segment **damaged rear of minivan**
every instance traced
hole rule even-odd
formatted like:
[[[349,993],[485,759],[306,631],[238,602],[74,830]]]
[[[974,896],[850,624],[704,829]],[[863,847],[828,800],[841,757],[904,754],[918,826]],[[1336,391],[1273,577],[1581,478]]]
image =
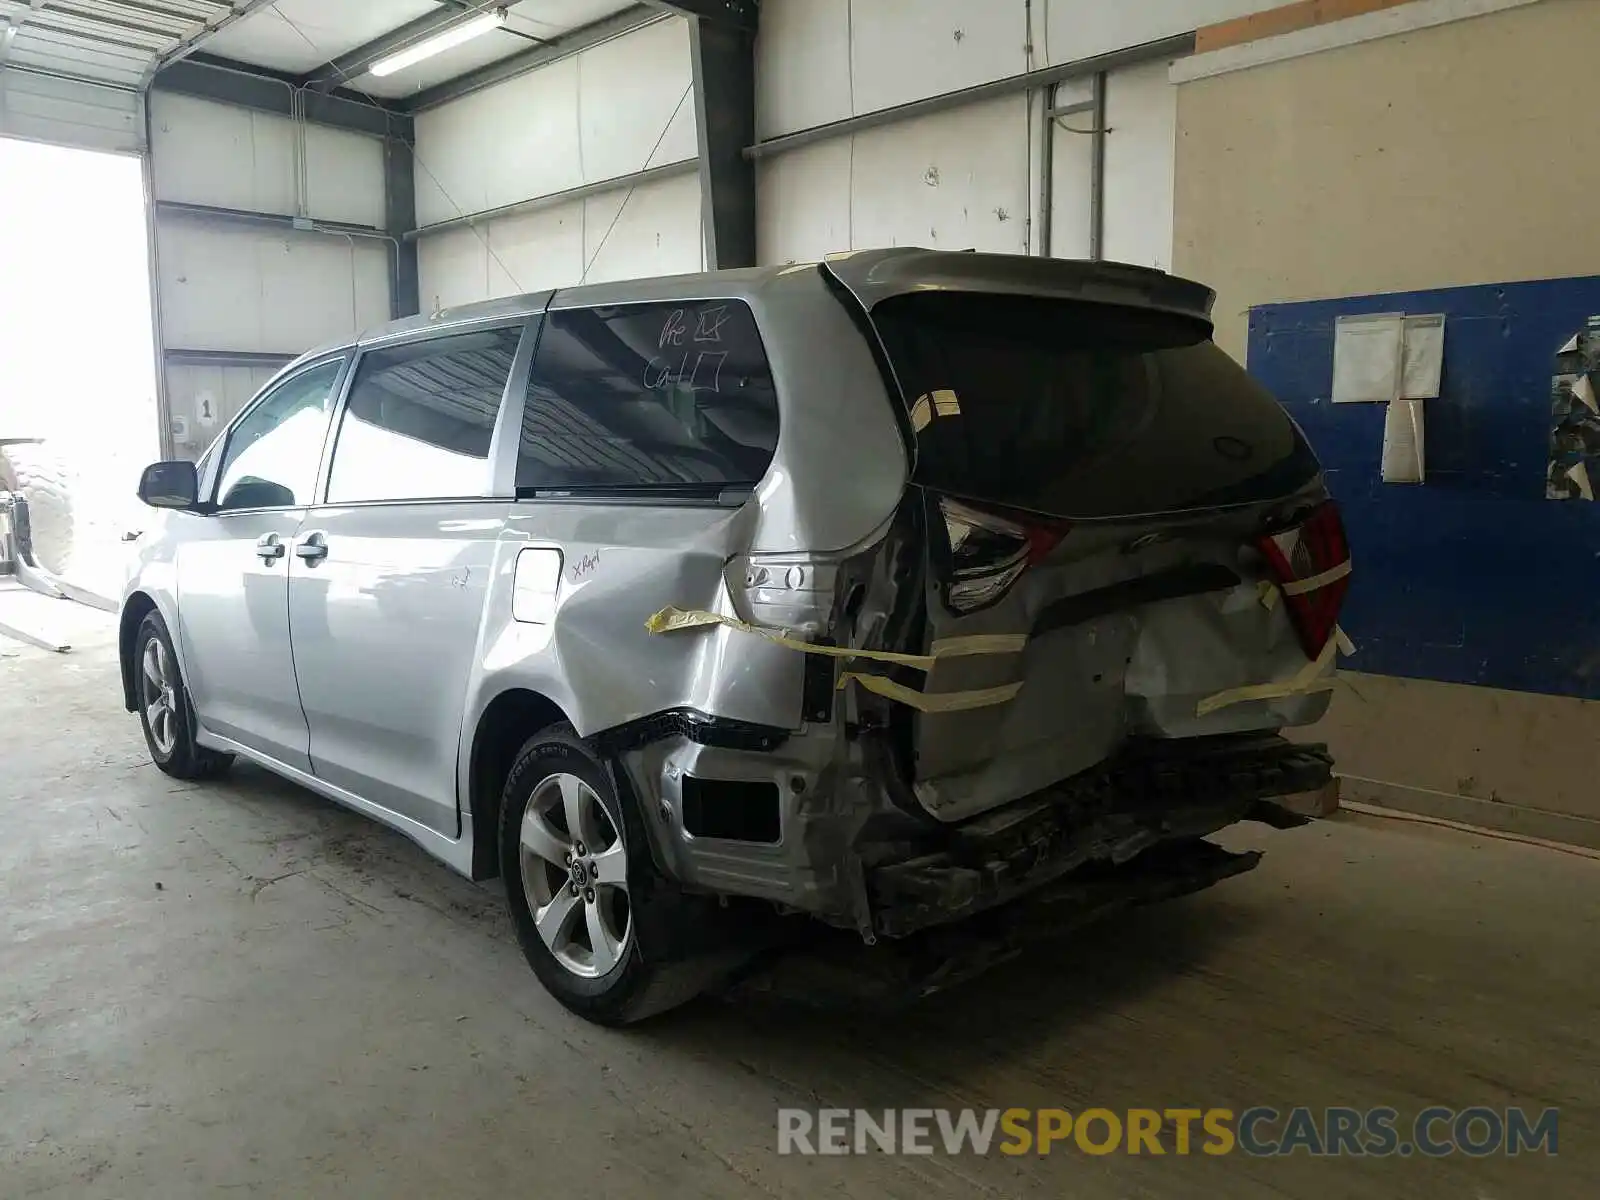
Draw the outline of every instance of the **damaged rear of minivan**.
[[[694,638],[707,632],[803,659],[800,723],[759,746],[683,729],[621,749],[620,762],[651,819],[653,847],[669,876],[693,890],[764,899],[878,941],[946,927],[1026,895],[1070,897],[1070,916],[1197,889],[1253,867],[1259,855],[1227,853],[1204,837],[1245,818],[1287,828],[1337,804],[1326,749],[1287,741],[1281,731],[1319,720],[1329,703],[1350,565],[1342,524],[1311,448],[1284,409],[1211,340],[1209,289],[1156,271],[1119,265],[907,249],[838,255],[813,270],[870,349],[883,402],[831,436],[848,439],[876,421],[894,421],[905,451],[899,504],[860,545],[731,555],[725,595],[703,610],[673,606],[652,617],[653,637]],[[782,446],[812,419],[807,406],[780,396],[782,487],[849,505],[858,491],[827,458],[785,461]],[[722,651],[716,669],[738,675],[751,665]],[[768,346],[786,330],[764,326]]]

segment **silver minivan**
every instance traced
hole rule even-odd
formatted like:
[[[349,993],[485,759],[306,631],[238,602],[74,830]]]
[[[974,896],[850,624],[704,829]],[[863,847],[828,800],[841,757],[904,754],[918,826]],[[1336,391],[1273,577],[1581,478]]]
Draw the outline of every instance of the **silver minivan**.
[[[840,255],[822,263],[566,288],[412,318],[301,357],[272,380],[197,463],[161,462],[146,470],[139,494],[165,514],[141,539],[120,615],[122,684],[158,767],[177,778],[204,779],[243,757],[393,827],[469,878],[501,877],[526,958],[558,1000],[593,1021],[625,1023],[671,1006],[726,977],[777,927],[808,917],[856,933],[876,954],[1030,895],[1135,901],[1201,887],[1255,864],[1204,839],[1243,818],[1294,825],[1333,795],[1326,750],[1282,737],[1326,710],[1350,565],[1342,524],[1312,451],[1288,414],[1211,340],[1209,289],[1153,270],[1110,264],[897,248]]]

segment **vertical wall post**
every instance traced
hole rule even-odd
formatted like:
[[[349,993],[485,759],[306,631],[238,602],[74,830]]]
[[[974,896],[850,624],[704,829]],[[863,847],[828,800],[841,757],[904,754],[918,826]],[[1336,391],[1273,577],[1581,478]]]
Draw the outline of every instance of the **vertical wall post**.
[[[1090,259],[1097,260],[1103,259],[1104,241],[1104,205],[1106,150],[1107,73],[1102,71],[1094,75],[1092,97],[1092,137],[1090,213]]]
[[[154,150],[150,90],[146,89],[140,93],[140,118],[143,128],[141,162],[142,187],[146,221],[148,281],[150,298],[151,335],[155,388],[155,413],[159,428],[159,454],[162,459],[172,459],[175,454],[165,356],[165,342],[161,306],[161,283],[156,208],[157,196],[153,158]]]
[[[410,139],[392,131],[384,140],[384,162],[385,228],[393,242],[390,264],[390,316],[395,319],[421,312],[418,267],[418,246],[415,239],[407,240],[403,235],[417,228],[415,197],[414,153]]]
[[[1054,193],[1053,166],[1056,123],[1057,119],[1055,111],[1058,91],[1057,85],[1053,83],[1042,89],[1040,163],[1038,255],[1051,258],[1053,243],[1053,215]]]
[[[755,142],[755,33],[751,28],[703,17],[689,17],[705,242],[708,265],[713,269],[755,266],[757,261],[755,165],[742,152]]]

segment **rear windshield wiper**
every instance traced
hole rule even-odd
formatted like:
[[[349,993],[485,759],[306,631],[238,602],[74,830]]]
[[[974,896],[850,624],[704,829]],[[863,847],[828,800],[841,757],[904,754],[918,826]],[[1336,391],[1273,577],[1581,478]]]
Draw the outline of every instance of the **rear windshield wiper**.
[[[606,484],[582,484],[518,487],[514,494],[519,499],[600,498],[612,496],[629,499],[694,499],[714,501],[719,504],[737,506],[748,500],[757,485],[752,482],[666,482],[660,483]]]

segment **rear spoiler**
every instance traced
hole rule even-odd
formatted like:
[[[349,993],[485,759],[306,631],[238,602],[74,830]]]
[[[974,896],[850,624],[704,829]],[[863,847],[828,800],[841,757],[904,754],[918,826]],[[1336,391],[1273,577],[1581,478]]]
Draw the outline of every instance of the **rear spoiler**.
[[[866,312],[890,297],[915,292],[942,291],[1035,296],[1147,309],[1192,318],[1210,328],[1215,292],[1201,284],[1157,270],[1128,264],[905,247],[892,249],[866,250],[828,255],[822,268],[854,296]]]

